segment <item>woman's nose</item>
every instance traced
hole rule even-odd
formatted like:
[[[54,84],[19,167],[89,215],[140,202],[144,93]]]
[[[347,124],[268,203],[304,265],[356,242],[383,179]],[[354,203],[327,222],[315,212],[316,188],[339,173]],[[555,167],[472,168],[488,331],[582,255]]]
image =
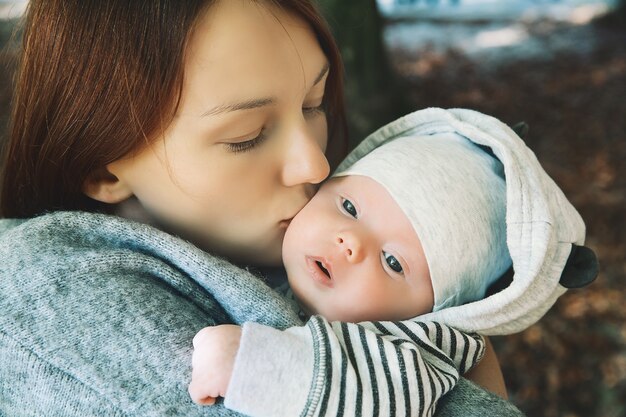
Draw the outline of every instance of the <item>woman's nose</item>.
[[[329,175],[330,171],[329,163],[324,153],[323,145],[309,131],[308,127],[305,123],[290,133],[290,137],[288,141],[289,148],[287,152],[282,172],[282,179],[285,186],[293,186],[303,184],[317,184],[321,182]]]
[[[350,263],[358,263],[363,259],[364,255],[364,249],[360,238],[355,234],[347,231],[343,232],[336,237],[336,243],[340,252],[346,259]]]

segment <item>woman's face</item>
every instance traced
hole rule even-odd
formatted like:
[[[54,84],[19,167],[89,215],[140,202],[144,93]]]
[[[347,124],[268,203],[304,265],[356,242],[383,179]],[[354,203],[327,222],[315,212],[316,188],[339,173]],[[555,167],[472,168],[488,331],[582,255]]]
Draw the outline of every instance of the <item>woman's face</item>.
[[[316,187],[329,173],[329,166],[324,155],[327,143],[327,117],[319,108],[323,101],[328,62],[312,31],[304,21],[273,8],[245,0],[228,0],[213,5],[200,20],[191,37],[186,57],[184,82],[179,110],[163,136],[136,154],[110,164],[107,168],[121,182],[125,183],[150,215],[211,251],[238,261],[269,265],[280,263],[282,242],[287,224],[314,194]]]

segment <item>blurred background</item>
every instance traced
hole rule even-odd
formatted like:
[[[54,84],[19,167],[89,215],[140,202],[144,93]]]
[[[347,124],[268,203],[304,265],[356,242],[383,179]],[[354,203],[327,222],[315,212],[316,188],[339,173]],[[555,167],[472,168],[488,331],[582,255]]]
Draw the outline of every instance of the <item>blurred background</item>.
[[[523,120],[529,124],[528,145],[585,219],[588,232],[586,244],[596,252],[602,264],[599,278],[587,288],[567,292],[541,321],[521,334],[493,338],[513,403],[531,417],[611,417],[626,416],[626,90],[626,0],[319,0],[341,47],[346,66],[348,109],[352,146],[371,131],[409,111],[431,106],[472,108],[490,114],[511,125]],[[13,74],[19,46],[19,32],[15,28],[27,2],[0,0],[0,141],[6,137]]]

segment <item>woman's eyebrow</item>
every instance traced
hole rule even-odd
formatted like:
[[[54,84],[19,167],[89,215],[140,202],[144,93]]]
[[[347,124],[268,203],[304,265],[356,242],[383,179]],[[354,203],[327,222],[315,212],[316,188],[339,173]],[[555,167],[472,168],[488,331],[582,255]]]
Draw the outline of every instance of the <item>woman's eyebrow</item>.
[[[253,109],[275,104],[276,100],[274,97],[268,97],[264,98],[253,99],[242,102],[228,104],[226,105],[220,105],[208,110],[201,114],[201,117],[215,116],[216,115],[236,111]],[[328,62],[326,62],[314,81],[313,86],[319,84],[329,70],[330,66]]]
[[[276,101],[276,99],[272,97],[263,98],[248,100],[243,102],[217,106],[203,113],[201,117],[213,116],[215,115],[241,110],[255,109],[256,108],[263,107],[274,104]]]
[[[329,70],[330,66],[329,62],[327,61],[319,73],[315,80],[313,84],[313,86],[317,85],[323,78]]]

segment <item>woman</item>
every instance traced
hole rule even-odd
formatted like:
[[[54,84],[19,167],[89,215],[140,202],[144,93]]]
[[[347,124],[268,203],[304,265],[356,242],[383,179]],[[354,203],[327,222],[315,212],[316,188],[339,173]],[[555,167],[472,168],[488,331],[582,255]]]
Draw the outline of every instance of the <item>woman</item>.
[[[345,152],[341,64],[335,43],[318,13],[308,1],[180,1],[128,2],[124,0],[31,0],[27,15],[21,64],[17,78],[10,137],[3,166],[1,213],[7,219],[0,222],[1,291],[0,352],[0,412],[9,415],[228,415],[229,411],[219,406],[202,409],[193,405],[186,394],[193,333],[207,325],[257,321],[283,329],[299,321],[280,298],[252,274],[233,265],[278,266],[285,225],[304,205],[331,170],[325,155],[334,166]],[[438,415],[515,412],[509,404],[465,381],[441,406]],[[493,352],[476,379],[502,389],[488,363],[494,359]]]

